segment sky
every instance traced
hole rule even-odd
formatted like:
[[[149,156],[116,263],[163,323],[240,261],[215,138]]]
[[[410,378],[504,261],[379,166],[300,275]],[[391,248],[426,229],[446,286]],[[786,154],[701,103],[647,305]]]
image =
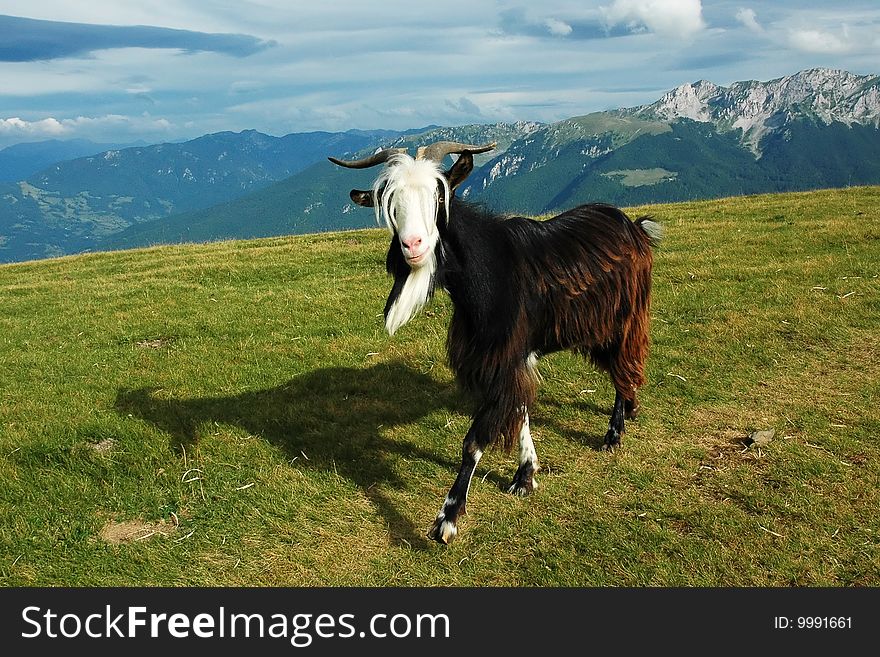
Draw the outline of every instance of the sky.
[[[419,128],[423,126],[518,121],[551,122],[596,111],[650,103],[677,85],[704,79],[723,85],[742,80],[770,80],[813,67],[844,69],[857,74],[880,73],[880,3],[876,0],[540,0],[445,0],[436,3],[413,0],[88,0],[0,1],[0,147],[43,140],[84,138],[103,143],[180,141],[219,131],[256,130],[279,137],[292,132]]]

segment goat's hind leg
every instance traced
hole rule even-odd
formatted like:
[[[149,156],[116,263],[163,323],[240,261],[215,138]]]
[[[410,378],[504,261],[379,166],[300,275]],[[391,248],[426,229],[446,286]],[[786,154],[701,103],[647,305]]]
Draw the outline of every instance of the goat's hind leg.
[[[624,412],[626,420],[632,420],[638,417],[640,410],[640,406],[637,398],[635,396],[631,399],[624,398]]]
[[[633,408],[631,402],[628,406],[626,398],[622,395],[620,391],[616,391],[614,404],[609,424],[609,428],[605,436],[604,441],[603,449],[608,450],[612,450],[620,445],[621,438],[625,430],[625,418],[627,414],[627,407]]]
[[[530,431],[528,410],[524,410],[524,419],[519,435],[519,465],[508,492],[519,496],[525,496],[537,489],[538,485],[535,475],[539,468],[535,447]]]

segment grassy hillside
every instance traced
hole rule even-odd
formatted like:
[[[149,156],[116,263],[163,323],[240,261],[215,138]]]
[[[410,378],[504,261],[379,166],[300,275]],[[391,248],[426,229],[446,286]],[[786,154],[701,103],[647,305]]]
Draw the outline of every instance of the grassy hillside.
[[[502,492],[515,468],[515,457],[493,450],[480,461],[458,541],[446,549],[423,538],[453,478],[468,418],[445,362],[444,339],[451,308],[444,294],[393,339],[384,335],[380,315],[389,284],[382,265],[388,236],[379,230],[97,254],[0,267],[0,584],[10,585],[295,585],[878,586],[880,578],[880,188],[872,187],[637,208],[664,222],[667,237],[656,258],[651,357],[641,419],[629,424],[622,451],[599,451],[613,395],[606,377],[566,353],[542,360],[544,381],[531,423],[543,469],[537,494],[522,500]],[[746,446],[751,431],[775,429],[771,443]]]

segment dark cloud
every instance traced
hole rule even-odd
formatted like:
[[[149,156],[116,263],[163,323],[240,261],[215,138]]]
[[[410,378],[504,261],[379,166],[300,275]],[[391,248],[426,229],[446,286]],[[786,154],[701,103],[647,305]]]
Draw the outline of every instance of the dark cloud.
[[[243,34],[214,34],[148,26],[109,26],[40,20],[0,15],[0,61],[13,62],[39,61],[87,55],[93,51],[126,47],[179,49],[190,52],[207,51],[220,53],[238,57],[246,57],[276,44]]]

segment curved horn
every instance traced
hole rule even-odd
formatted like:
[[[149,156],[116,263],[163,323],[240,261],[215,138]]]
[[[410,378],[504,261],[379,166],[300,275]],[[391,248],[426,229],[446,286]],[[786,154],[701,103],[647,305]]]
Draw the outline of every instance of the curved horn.
[[[440,163],[447,154],[460,154],[467,151],[473,154],[486,152],[495,148],[498,142],[493,142],[482,145],[471,145],[462,143],[447,141],[441,141],[427,146],[419,147],[417,151],[416,159],[429,159]]]
[[[353,161],[348,161],[342,160],[332,157],[327,157],[333,163],[344,167],[358,169],[371,167],[380,164],[384,163],[393,155],[406,152],[406,148],[390,148],[378,152],[372,155],[362,159]]]

